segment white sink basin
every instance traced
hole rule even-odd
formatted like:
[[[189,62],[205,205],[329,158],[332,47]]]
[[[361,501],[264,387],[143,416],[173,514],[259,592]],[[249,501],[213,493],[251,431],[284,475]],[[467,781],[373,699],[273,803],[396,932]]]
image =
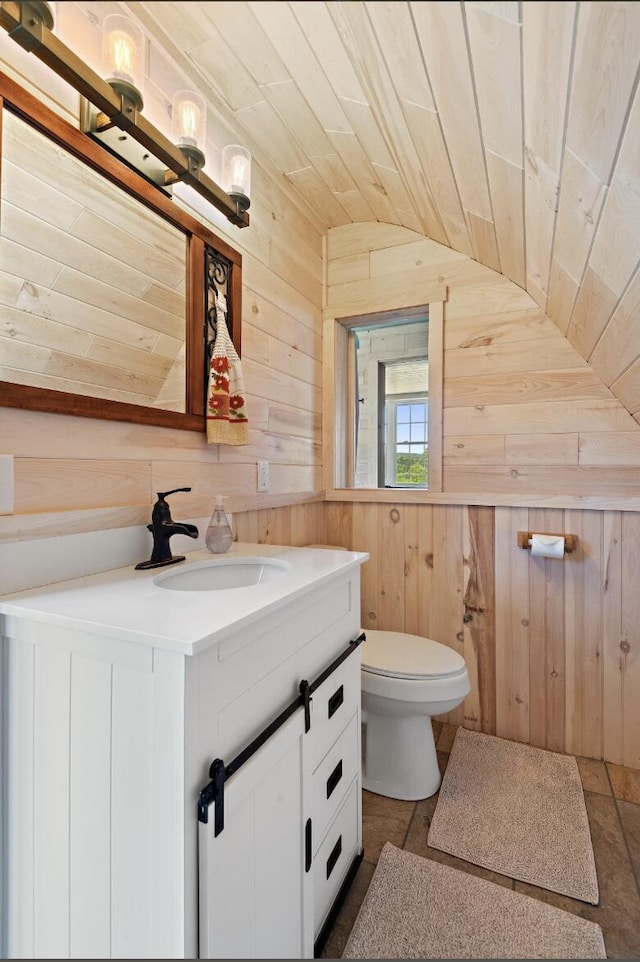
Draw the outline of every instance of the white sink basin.
[[[282,577],[291,567],[290,563],[278,559],[253,557],[238,557],[214,559],[197,562],[160,574],[154,578],[154,584],[165,589],[183,591],[205,591],[244,588],[266,583]]]

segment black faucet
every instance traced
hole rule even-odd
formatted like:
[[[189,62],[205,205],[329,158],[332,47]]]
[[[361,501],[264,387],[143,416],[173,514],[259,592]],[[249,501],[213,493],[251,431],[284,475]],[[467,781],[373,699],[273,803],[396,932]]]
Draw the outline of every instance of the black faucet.
[[[173,522],[168,504],[165,500],[166,496],[178,492],[190,492],[192,487],[184,487],[165,492],[157,492],[157,499],[152,512],[152,523],[146,526],[153,535],[153,548],[150,560],[135,565],[136,570],[153,568],[173,564],[185,560],[185,556],[172,556],[170,544],[170,537],[175,534],[182,534],[192,538],[197,538],[199,534],[197,526],[187,523]]]

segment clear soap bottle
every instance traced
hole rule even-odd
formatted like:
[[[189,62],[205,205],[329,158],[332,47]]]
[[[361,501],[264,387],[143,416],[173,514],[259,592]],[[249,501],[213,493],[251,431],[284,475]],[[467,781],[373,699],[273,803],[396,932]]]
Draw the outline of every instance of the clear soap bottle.
[[[222,503],[223,499],[222,496],[217,496],[215,506],[206,532],[205,541],[207,549],[212,553],[225,553],[230,549],[232,542],[232,533],[230,523]]]

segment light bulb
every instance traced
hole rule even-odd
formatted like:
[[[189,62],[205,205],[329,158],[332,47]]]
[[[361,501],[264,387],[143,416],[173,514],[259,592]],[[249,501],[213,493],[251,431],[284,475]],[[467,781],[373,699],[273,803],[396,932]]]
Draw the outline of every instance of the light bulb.
[[[141,30],[129,18],[117,14],[106,17],[103,24],[103,51],[104,69],[110,80],[120,80],[135,86],[140,84],[143,71],[144,40]]]
[[[243,210],[247,209],[250,204],[251,174],[251,155],[247,149],[238,145],[229,145],[224,148],[222,155],[222,184],[227,193],[236,199]]]
[[[172,102],[173,137],[175,143],[179,145],[195,146],[203,146],[206,138],[206,104],[203,98],[194,91],[182,90],[173,95]]]

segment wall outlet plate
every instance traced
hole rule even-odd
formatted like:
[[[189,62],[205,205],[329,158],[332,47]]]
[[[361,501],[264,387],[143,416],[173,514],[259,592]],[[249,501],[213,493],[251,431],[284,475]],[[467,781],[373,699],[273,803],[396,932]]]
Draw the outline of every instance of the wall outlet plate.
[[[258,461],[257,488],[258,492],[264,492],[269,490],[269,461]]]

